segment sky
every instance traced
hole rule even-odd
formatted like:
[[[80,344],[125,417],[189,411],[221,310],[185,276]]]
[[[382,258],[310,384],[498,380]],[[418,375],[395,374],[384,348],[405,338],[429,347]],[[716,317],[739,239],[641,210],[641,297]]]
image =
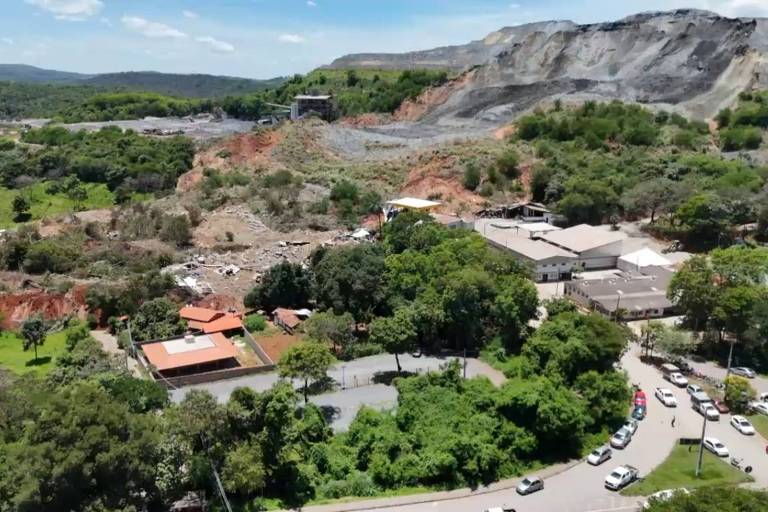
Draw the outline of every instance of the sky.
[[[89,73],[150,70],[179,73],[202,73],[259,78],[269,78],[307,72],[345,54],[363,52],[400,52],[468,42],[478,39],[501,27],[538,21],[567,19],[580,23],[612,21],[637,12],[691,7],[711,10],[727,16],[768,16],[768,0],[351,0],[1,0],[4,14],[0,18],[0,63],[23,63],[51,69]]]

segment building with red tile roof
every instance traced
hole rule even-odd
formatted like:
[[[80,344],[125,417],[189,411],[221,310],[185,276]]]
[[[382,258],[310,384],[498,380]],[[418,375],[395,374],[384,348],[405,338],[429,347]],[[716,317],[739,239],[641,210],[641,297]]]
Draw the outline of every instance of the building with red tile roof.
[[[142,344],[140,348],[154,371],[165,377],[173,377],[241,366],[237,359],[237,348],[221,333],[212,333],[214,334],[191,335],[169,340]]]
[[[211,309],[191,306],[186,306],[180,310],[180,317],[189,322],[208,323],[224,315],[224,312]]]

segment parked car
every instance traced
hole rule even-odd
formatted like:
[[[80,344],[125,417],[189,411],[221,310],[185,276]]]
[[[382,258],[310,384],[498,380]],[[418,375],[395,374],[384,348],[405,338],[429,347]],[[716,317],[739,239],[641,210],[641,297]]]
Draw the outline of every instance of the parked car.
[[[755,378],[756,374],[751,368],[745,367],[735,367],[731,369],[731,374],[751,379]]]
[[[680,369],[681,373],[688,374],[692,372],[693,368],[687,360],[680,358],[676,358],[670,361]]]
[[[505,506],[501,506],[503,507],[492,507],[484,510],[484,512],[516,512],[516,509]]]
[[[601,464],[606,461],[612,457],[612,450],[609,446],[605,445],[594,450],[587,458],[587,462],[592,465],[597,466]]]
[[[768,403],[762,402],[754,402],[750,405],[752,405],[753,410],[757,413],[768,416]]]
[[[633,482],[639,478],[639,472],[637,468],[628,465],[618,467],[605,478],[605,487],[611,490],[620,490]]]
[[[715,400],[713,404],[719,413],[723,414],[727,414],[731,411],[727,405],[724,401],[720,400]]]
[[[677,407],[677,401],[673,393],[669,389],[665,388],[655,388],[655,394],[656,398],[660,401],[667,407]]]
[[[647,406],[647,398],[645,392],[639,389],[635,392],[634,399],[634,405],[637,406],[643,406],[643,407]]]
[[[534,477],[526,477],[520,482],[516,488],[517,493],[521,495],[527,495],[544,489],[544,483],[542,479],[538,477],[532,476]]]
[[[752,424],[743,416],[736,415],[731,418],[730,423],[737,431],[744,435],[755,435],[755,430]]]
[[[679,372],[675,372],[670,374],[668,380],[673,384],[679,387],[686,387],[688,384],[688,379]]]
[[[703,389],[698,385],[694,384],[688,384],[686,388],[686,390],[689,395],[693,395],[697,393],[702,393]]]
[[[719,421],[720,417],[720,414],[713,404],[712,402],[703,402],[693,408],[708,419],[708,421]]]
[[[635,406],[631,414],[631,417],[639,421],[644,419],[646,417],[647,411],[645,406]]]
[[[627,429],[632,434],[630,435],[634,435],[639,425],[638,421],[634,419],[630,418],[624,421],[623,428]]]
[[[719,457],[729,457],[729,452],[726,446],[716,438],[712,437],[705,437],[703,444],[705,448],[711,452]]]
[[[610,440],[610,445],[614,448],[623,449],[631,442],[632,434],[625,428],[623,427],[613,435]]]
[[[649,509],[653,504],[667,501],[673,497],[677,494],[683,494],[688,495],[691,493],[685,488],[680,488],[676,489],[668,489],[660,491],[649,496],[647,500],[643,503],[643,509]]]

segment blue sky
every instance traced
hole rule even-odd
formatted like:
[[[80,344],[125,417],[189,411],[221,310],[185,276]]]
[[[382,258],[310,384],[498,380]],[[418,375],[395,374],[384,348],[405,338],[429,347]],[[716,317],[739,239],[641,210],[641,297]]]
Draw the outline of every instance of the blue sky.
[[[48,68],[89,73],[134,70],[152,70],[189,73],[194,72],[262,78],[306,72],[348,52],[398,52],[468,42],[503,26],[553,19],[568,19],[582,23],[613,20],[640,11],[695,7],[713,10],[728,16],[768,16],[768,0],[348,0],[3,0],[3,15],[0,19],[0,63],[25,63]]]

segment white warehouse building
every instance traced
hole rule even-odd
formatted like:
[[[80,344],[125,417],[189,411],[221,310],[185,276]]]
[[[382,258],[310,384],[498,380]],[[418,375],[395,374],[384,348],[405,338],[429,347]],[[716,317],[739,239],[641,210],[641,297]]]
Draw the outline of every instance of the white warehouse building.
[[[577,266],[585,270],[605,269],[616,268],[618,259],[622,255],[623,244],[626,234],[605,229],[585,224],[581,224],[563,230],[547,232],[541,235],[540,239],[571,253],[577,256]]]

